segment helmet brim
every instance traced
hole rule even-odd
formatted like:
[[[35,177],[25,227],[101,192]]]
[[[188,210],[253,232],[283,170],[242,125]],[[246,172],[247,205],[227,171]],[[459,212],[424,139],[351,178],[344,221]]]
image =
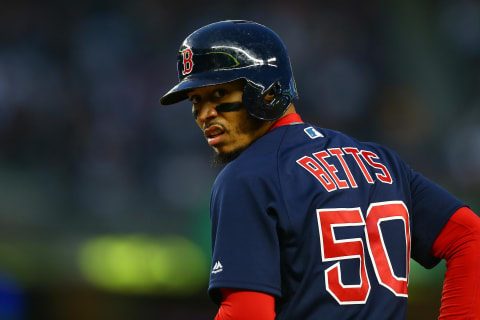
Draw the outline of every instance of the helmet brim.
[[[206,79],[202,80],[198,79],[185,79],[179,83],[167,92],[165,95],[160,98],[160,104],[165,105],[169,105],[177,103],[184,100],[188,98],[187,92],[192,89],[203,86],[210,85]]]
[[[171,89],[163,96],[161,97],[159,101],[161,105],[169,105],[177,103],[186,99],[188,99],[187,93],[191,90],[196,88],[208,86],[222,84],[243,78],[232,72],[230,77],[226,76],[224,72],[220,78],[218,71],[215,76],[215,72],[207,72],[190,77],[184,79]]]

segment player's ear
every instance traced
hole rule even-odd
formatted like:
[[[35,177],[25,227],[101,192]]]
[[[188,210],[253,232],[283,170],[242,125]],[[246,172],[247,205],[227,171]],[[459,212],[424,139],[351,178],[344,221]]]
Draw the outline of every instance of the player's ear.
[[[269,104],[272,102],[275,96],[274,94],[274,90],[272,89],[268,91],[264,98],[264,103]]]
[[[272,95],[274,94],[269,92],[263,99],[263,102],[267,103],[265,104],[269,104],[274,100],[272,99],[276,96]]]

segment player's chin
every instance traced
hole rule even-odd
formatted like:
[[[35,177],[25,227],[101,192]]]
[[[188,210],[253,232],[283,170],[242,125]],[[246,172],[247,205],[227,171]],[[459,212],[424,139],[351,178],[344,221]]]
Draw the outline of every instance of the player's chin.
[[[215,152],[212,158],[212,159],[211,163],[213,167],[223,166],[229,163],[237,158],[246,148],[247,147],[243,147],[228,151],[224,151],[220,148],[214,148]]]
[[[216,155],[217,155],[221,157],[227,156],[229,154],[233,152],[236,152],[237,149],[239,149],[238,146],[233,145],[235,144],[224,142],[226,141],[222,141],[210,147],[214,148],[213,149]]]

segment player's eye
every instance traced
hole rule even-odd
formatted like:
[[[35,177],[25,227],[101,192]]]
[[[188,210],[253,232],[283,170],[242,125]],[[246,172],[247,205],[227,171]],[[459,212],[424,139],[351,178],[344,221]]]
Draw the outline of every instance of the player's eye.
[[[213,97],[217,98],[221,98],[226,95],[227,91],[224,89],[218,89],[214,91],[212,95],[213,95]]]
[[[200,96],[196,95],[192,96],[188,99],[194,104],[196,104],[200,103],[201,100]]]

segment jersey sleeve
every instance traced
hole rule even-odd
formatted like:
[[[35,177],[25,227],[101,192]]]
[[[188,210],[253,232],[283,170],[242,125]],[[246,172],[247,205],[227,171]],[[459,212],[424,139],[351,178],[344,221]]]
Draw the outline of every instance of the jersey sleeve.
[[[444,189],[435,183],[426,178],[419,173],[411,171],[411,177],[410,181],[412,208],[411,216],[412,240],[412,258],[428,269],[435,266],[440,260],[431,254],[432,247],[435,240],[451,216],[460,208],[466,205]]]
[[[274,320],[276,315],[275,312],[275,300],[273,296],[267,294],[254,291],[245,291],[234,289],[221,289],[222,297],[221,305],[217,314],[214,320],[235,320],[239,319],[260,320]]]
[[[228,170],[220,175],[213,187],[211,203],[212,239],[212,268],[210,276],[209,293],[211,297],[216,303],[220,302],[219,288],[235,288],[263,292],[277,296],[281,295],[280,256],[279,242],[277,234],[277,214],[274,208],[274,192],[271,187],[272,182],[252,174],[245,174],[239,170]]]
[[[449,220],[435,241],[432,252],[435,256],[446,259],[447,272],[446,270],[442,294],[442,301],[439,319],[480,319],[480,289],[480,277],[478,277],[478,266],[480,263],[480,218],[469,208],[463,207],[458,210]]]

